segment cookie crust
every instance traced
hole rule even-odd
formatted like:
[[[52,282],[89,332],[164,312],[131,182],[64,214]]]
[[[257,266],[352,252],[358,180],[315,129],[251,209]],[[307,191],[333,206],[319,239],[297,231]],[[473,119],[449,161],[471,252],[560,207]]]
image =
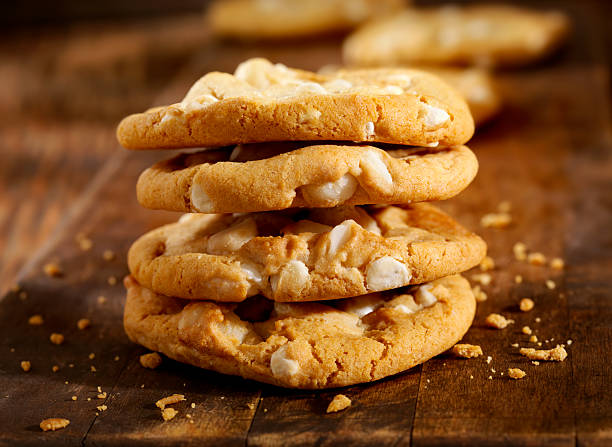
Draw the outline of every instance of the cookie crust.
[[[344,206],[332,208],[295,210],[235,215],[186,214],[179,222],[163,226],[144,235],[133,244],[128,253],[128,262],[131,273],[143,286],[165,295],[191,299],[206,299],[238,302],[259,293],[275,301],[311,301],[350,297],[412,284],[417,284],[464,271],[478,264],[486,254],[486,243],[433,205],[421,203],[412,205],[360,207]]]
[[[301,207],[330,207],[341,205],[387,204],[442,200],[452,197],[467,187],[476,175],[478,164],[476,157],[467,147],[461,146],[439,150],[388,146],[383,149],[372,146],[328,145],[310,145],[291,151],[296,145],[270,143],[237,146],[232,150],[205,151],[195,154],[186,154],[158,163],[141,174],[137,186],[137,194],[140,204],[148,208],[174,211],[211,213],[255,212]]]
[[[422,287],[377,294],[334,302],[318,303],[266,304],[254,298],[246,310],[240,305],[203,301],[191,302],[158,294],[141,286],[131,277],[126,277],[127,298],[124,316],[124,327],[131,340],[176,360],[203,368],[289,388],[316,389],[338,387],[373,381],[407,370],[450,348],[464,336],[473,320],[476,304],[467,280],[457,275],[440,279]]]
[[[474,123],[467,105],[459,93],[434,75],[417,70],[404,70],[401,76],[387,77],[375,70],[357,75],[328,76],[272,64],[264,59],[251,59],[239,65],[234,74],[211,72],[196,82],[182,102],[126,117],[118,126],[117,135],[121,144],[128,149],[152,149],[223,146],[238,144],[277,141],[319,141],[323,140],[390,143],[419,146],[439,145],[443,147],[464,144],[474,133]]]

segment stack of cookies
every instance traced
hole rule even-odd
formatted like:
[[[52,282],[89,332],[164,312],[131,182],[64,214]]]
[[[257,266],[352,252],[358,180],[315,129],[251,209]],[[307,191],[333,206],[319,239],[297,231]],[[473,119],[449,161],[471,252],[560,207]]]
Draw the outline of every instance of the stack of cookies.
[[[328,76],[292,69],[257,58],[240,64],[234,74],[213,72],[198,80],[182,102],[124,118],[117,131],[120,142],[129,149],[216,147],[205,151],[185,153],[147,169],[137,183],[138,200],[144,207],[185,212],[178,222],[153,230],[136,241],[130,249],[124,327],[130,339],[176,360],[224,373],[292,388],[328,388],[373,381],[406,370],[452,347],[472,325],[476,304],[469,283],[458,274],[478,264],[486,253],[485,242],[428,202],[453,197],[469,184],[479,168],[474,154],[464,145],[475,129],[467,105],[457,92],[433,75],[410,69],[343,71]]]

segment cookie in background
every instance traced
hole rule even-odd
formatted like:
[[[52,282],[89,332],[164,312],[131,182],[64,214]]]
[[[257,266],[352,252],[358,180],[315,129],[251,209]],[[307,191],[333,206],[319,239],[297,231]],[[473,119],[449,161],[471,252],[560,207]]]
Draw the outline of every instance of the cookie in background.
[[[559,48],[566,38],[570,29],[570,21],[566,15],[558,11],[539,11],[505,5],[490,5],[460,6],[450,5],[436,8],[409,8],[400,13],[368,23],[348,37],[343,46],[343,56],[346,64],[362,66],[383,66],[408,64],[443,65],[473,65],[489,67],[503,67],[524,65],[540,60]]]
[[[349,31],[364,22],[376,17],[381,17],[398,11],[406,4],[404,0],[215,0],[207,11],[207,20],[214,34],[221,37],[244,39],[276,39],[306,37],[344,32]]]

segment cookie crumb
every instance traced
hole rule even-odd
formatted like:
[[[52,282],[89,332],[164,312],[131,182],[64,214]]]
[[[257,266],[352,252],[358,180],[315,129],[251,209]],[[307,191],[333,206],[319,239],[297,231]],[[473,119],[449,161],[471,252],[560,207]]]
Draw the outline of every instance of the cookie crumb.
[[[108,409],[107,405],[101,405],[96,407],[98,410],[102,412],[102,411],[106,411]]]
[[[534,304],[535,305],[533,300],[529,298],[522,298],[519,303],[519,307],[522,312],[526,312],[530,311],[534,308]]]
[[[95,353],[90,353],[88,356],[89,359],[91,360],[95,359]]]
[[[492,375],[488,376],[488,380],[492,380],[494,378],[491,376]]]
[[[566,342],[566,343],[569,347],[573,342],[573,341],[572,339],[568,339]]]
[[[513,245],[513,252],[516,259],[516,260],[523,261],[527,258],[527,247],[524,243],[520,242],[518,242]]]
[[[56,372],[60,370],[58,369],[60,369],[58,365],[53,365],[52,368],[52,372]]]
[[[108,299],[104,296],[99,296],[97,299],[98,304],[104,304],[107,300]]]
[[[481,262],[479,266],[481,270],[481,271],[485,272],[491,270],[495,268],[495,263],[493,259],[489,256],[485,256]]]
[[[253,403],[247,403],[247,407],[252,410],[255,409],[256,405]]]
[[[168,421],[174,418],[178,413],[178,411],[173,408],[165,408],[161,410],[161,414],[164,421]]]
[[[512,346],[510,347],[518,348],[519,346],[519,344],[518,343],[514,343],[510,345]]]
[[[91,322],[89,319],[85,318],[82,318],[77,321],[77,326],[79,330],[83,330],[88,328],[91,326]]]
[[[142,366],[149,369],[155,369],[161,365],[162,361],[161,357],[158,353],[154,352],[152,353],[144,354],[140,356],[139,360],[141,365]]]
[[[564,361],[567,356],[566,350],[562,346],[558,345],[555,348],[547,350],[538,350],[531,348],[521,348],[519,352],[531,360],[556,361]]]
[[[97,370],[95,366],[91,365],[90,367],[90,371],[95,373],[96,371],[97,373]]]
[[[487,326],[498,329],[504,329],[510,324],[514,323],[515,320],[507,319],[502,315],[495,313],[491,313],[486,317],[485,322]]]
[[[490,284],[492,280],[492,278],[490,274],[486,273],[482,273],[478,274],[475,274],[471,276],[472,280],[480,283],[481,285],[486,286]]]
[[[540,362],[538,361],[532,361],[531,363],[536,366],[539,366],[540,364]]]
[[[65,428],[70,424],[70,420],[63,418],[49,418],[42,421],[39,425],[42,431],[53,431]]]
[[[93,245],[93,241],[86,236],[82,233],[79,233],[75,238],[76,242],[78,243],[79,247],[82,251],[88,251],[92,249]]]
[[[545,284],[548,289],[553,290],[557,287],[556,286],[555,282],[549,279],[545,281]]]
[[[26,360],[25,361],[21,361],[20,365],[23,371],[25,372],[29,372],[31,369],[31,362]]]
[[[50,263],[45,264],[43,268],[44,273],[48,276],[51,277],[58,277],[62,276],[63,273],[61,268],[58,263],[52,262],[48,262]]]
[[[531,337],[529,339],[530,342],[533,343],[537,343],[538,341],[538,339],[536,335],[531,335]]]
[[[518,284],[522,283],[523,281],[523,277],[520,275],[516,275],[514,279],[515,283]]]
[[[530,327],[528,326],[524,326],[522,329],[522,333],[527,335],[531,335],[532,333],[532,331]]]
[[[191,405],[190,405],[193,410],[196,406],[196,404],[195,403],[191,403]]]
[[[172,394],[172,395],[165,397],[161,399],[156,402],[156,406],[161,409],[165,409],[166,405],[171,405],[186,400],[184,395],[180,394]]]
[[[326,413],[333,413],[341,411],[351,406],[351,400],[346,396],[342,394],[339,394],[334,397],[330,403],[327,408]]]
[[[493,228],[502,229],[507,227],[512,223],[512,218],[510,214],[502,212],[503,213],[490,213],[486,214],[482,217],[480,222],[483,227],[488,228]]]
[[[50,340],[53,344],[60,345],[64,342],[65,338],[62,334],[58,333],[52,333],[50,336]]]
[[[109,276],[107,280],[108,284],[112,286],[117,284],[117,278],[114,276]]]
[[[112,261],[114,258],[115,260],[115,255],[114,251],[108,249],[104,251],[102,256],[105,261]]]
[[[532,265],[541,266],[545,265],[546,263],[546,258],[542,253],[538,252],[534,252],[527,255],[527,262]]]
[[[563,270],[564,268],[564,260],[560,258],[556,257],[551,260],[550,265],[551,268],[557,270]]]
[[[473,379],[475,377],[472,375],[470,375],[470,379]]]
[[[457,344],[451,349],[452,353],[459,357],[468,358],[474,358],[483,355],[483,351],[479,345],[465,344]]]
[[[526,373],[522,370],[518,368],[509,368],[508,371],[508,376],[516,380],[521,379],[526,376]]]
[[[475,285],[472,289],[472,292],[477,302],[482,302],[486,301],[488,297],[486,293],[483,291],[479,285]]]
[[[540,317],[536,317],[535,320],[536,323],[540,323],[541,322],[541,318]]]
[[[78,399],[76,395],[74,395],[71,397],[72,401],[76,401]]]
[[[28,324],[37,326],[40,325],[44,324],[44,320],[42,316],[43,315],[37,314],[33,315],[28,319]]]
[[[120,359],[120,358],[118,355],[114,357],[114,361],[119,361]]]

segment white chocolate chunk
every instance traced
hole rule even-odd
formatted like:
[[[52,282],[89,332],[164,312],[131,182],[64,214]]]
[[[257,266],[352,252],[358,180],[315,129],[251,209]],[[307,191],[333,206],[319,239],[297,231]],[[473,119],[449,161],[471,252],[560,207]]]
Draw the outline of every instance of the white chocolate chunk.
[[[389,256],[384,256],[370,263],[366,270],[366,278],[368,291],[377,291],[386,290],[402,286],[408,284],[412,276],[405,265],[399,261]]]
[[[243,146],[241,145],[236,145],[232,151],[229,158],[229,161],[235,161],[239,156],[243,149]]]
[[[303,187],[304,196],[317,202],[321,202],[328,205],[333,205],[342,203],[351,198],[357,188],[358,184],[357,180],[352,175],[347,173],[335,181],[326,183],[319,185],[308,185]]]
[[[415,295],[416,302],[420,305],[424,307],[429,307],[437,302],[437,299],[430,290],[434,287],[430,284],[426,284],[419,287],[416,292]]]
[[[381,306],[383,302],[379,294],[374,293],[340,301],[341,310],[356,315],[360,318],[372,312]]]
[[[375,151],[367,151],[361,158],[360,164],[362,171],[376,183],[382,190],[388,190],[393,184],[393,179],[385,163],[384,162],[380,153]]]
[[[347,220],[334,227],[328,234],[329,240],[328,255],[333,256],[337,253],[338,249],[346,243],[350,238],[352,234],[352,230],[351,227],[358,224],[353,220]]]
[[[314,109],[310,109],[305,112],[301,113],[300,114],[298,119],[301,124],[314,122],[318,120],[321,117],[322,113],[320,110]]]
[[[241,262],[240,267],[245,274],[247,281],[252,282],[258,285],[262,283],[263,279],[262,274],[256,265],[248,262]]]
[[[450,119],[450,115],[445,111],[439,108],[424,103],[422,104],[424,115],[425,128],[430,129],[437,128]]]
[[[404,91],[401,87],[394,85],[389,85],[385,87],[384,86],[383,91],[384,93],[392,95],[400,95],[404,93]]]
[[[207,253],[219,255],[232,253],[237,251],[248,241],[257,236],[257,226],[253,218],[248,218],[243,221],[210,236],[207,242]]]
[[[416,312],[422,309],[421,305],[416,303],[412,295],[408,294],[405,294],[398,296],[386,303],[385,307],[391,307],[400,311],[407,314],[411,314]]]
[[[270,361],[270,366],[272,373],[275,377],[283,377],[292,376],[298,373],[299,369],[299,364],[296,360],[288,358],[286,353],[287,349],[287,345],[283,345],[272,354]]]
[[[204,190],[199,184],[194,183],[191,188],[190,200],[192,205],[198,212],[207,213],[211,213],[214,208],[214,205],[210,198]]]
[[[327,90],[333,93],[340,93],[348,90],[353,87],[352,83],[346,80],[342,79],[334,79],[325,83],[324,86]]]
[[[291,295],[298,295],[309,282],[309,273],[308,268],[302,261],[296,260],[291,260],[283,266],[279,273],[271,276],[270,279],[270,285],[273,293],[279,292],[282,293],[287,293]]]
[[[373,122],[367,122],[365,126],[365,132],[367,136],[371,136],[375,135],[375,127]]]
[[[249,334],[249,328],[245,326],[244,322],[240,321],[240,319],[236,318],[232,321],[226,317],[223,322],[217,325],[224,335],[231,339],[238,344],[242,344],[245,340]]]
[[[328,92],[321,84],[314,82],[304,82],[299,85],[295,91],[295,95],[314,94],[327,94]]]

